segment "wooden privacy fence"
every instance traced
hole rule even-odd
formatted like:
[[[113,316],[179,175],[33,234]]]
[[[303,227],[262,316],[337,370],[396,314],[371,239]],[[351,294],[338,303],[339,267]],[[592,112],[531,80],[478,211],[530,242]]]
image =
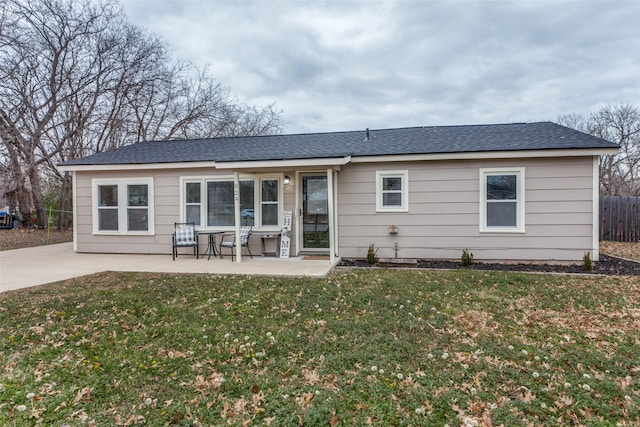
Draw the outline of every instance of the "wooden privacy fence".
[[[621,242],[636,242],[640,241],[640,197],[604,196],[600,196],[600,240],[616,241]]]

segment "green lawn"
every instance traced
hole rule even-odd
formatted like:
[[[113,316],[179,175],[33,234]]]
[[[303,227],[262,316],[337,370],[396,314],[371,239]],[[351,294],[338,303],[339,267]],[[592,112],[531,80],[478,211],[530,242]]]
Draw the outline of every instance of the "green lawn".
[[[339,273],[322,280],[121,273],[98,274],[54,285],[0,295],[0,425],[112,425],[308,425],[485,425],[640,424],[640,278],[610,277],[569,277],[491,272],[418,272],[391,270],[372,270]]]

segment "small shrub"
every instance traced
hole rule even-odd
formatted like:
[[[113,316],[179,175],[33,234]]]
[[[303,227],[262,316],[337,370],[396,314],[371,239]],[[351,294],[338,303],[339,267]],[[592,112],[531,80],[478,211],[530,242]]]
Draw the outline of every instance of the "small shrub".
[[[375,264],[379,261],[377,256],[378,248],[377,250],[372,242],[369,246],[366,259],[368,264]]]
[[[462,253],[461,260],[461,265],[466,267],[472,265],[474,261],[473,253],[471,253],[468,249],[464,249]]]
[[[585,253],[583,257],[582,264],[582,270],[585,271],[592,271],[593,267],[593,264],[591,259],[590,258],[590,254],[587,250]]]

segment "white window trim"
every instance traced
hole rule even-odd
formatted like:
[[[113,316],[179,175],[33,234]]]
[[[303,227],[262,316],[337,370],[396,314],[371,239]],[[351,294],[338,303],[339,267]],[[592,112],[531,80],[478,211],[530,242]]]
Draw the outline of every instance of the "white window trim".
[[[180,222],[186,222],[186,209],[187,205],[186,200],[186,188],[187,184],[194,183],[200,184],[200,203],[191,203],[188,205],[192,206],[199,205],[200,209],[200,224],[195,224],[196,228],[201,228],[203,219],[203,209],[204,201],[202,200],[203,194],[202,186],[205,184],[199,179],[190,179],[186,178],[181,180],[180,199]]]
[[[382,171],[376,171],[376,212],[408,212],[409,210],[408,196],[409,192],[409,187],[408,170],[384,170]],[[382,182],[383,178],[387,178],[390,177],[400,177],[402,180],[402,195],[401,199],[402,201],[401,206],[393,207],[383,205],[383,197]]]
[[[479,207],[480,218],[479,231],[485,233],[525,233],[525,167],[509,167],[507,168],[480,168],[479,172],[480,176],[480,209]],[[493,175],[516,175],[517,179],[516,218],[516,227],[487,227],[487,215],[486,211],[487,205],[486,193],[487,177]]]
[[[120,179],[92,179],[92,211],[93,235],[155,235],[154,226],[154,191],[153,178],[122,178]],[[147,185],[148,189],[148,230],[144,231],[140,230],[128,231],[127,214],[128,209],[127,198],[127,185]],[[99,208],[98,203],[99,199],[98,188],[106,185],[116,185],[118,189],[118,204],[117,208],[118,214],[118,231],[99,230]]]
[[[282,228],[284,195],[284,174],[259,174],[253,175],[241,174],[239,178],[242,181],[254,181],[254,225],[252,226],[254,231],[277,231]],[[207,182],[216,181],[234,181],[233,175],[215,175],[213,176],[184,176],[180,177],[180,221],[184,223],[186,216],[186,183],[201,183],[201,214],[200,212],[201,224],[196,227],[200,230],[226,230],[231,231],[235,230],[235,226],[207,226],[207,200],[206,196],[207,186]],[[261,187],[261,180],[270,180],[278,180],[278,225],[272,225],[263,227],[261,223],[262,216]]]
[[[256,220],[257,210],[259,214],[260,225],[260,229],[268,229],[281,228],[282,218],[282,208],[281,210],[282,202],[282,193],[281,186],[283,181],[277,178],[273,177],[266,177],[262,176],[256,181],[260,188],[259,188],[254,197],[259,197],[259,199],[254,198],[254,204],[257,204],[261,205],[258,210],[254,205],[254,224]],[[277,205],[278,215],[278,224],[274,225],[262,226],[262,210],[265,205]],[[277,193],[277,201],[263,201],[261,192],[262,190],[262,182],[270,180],[276,180],[278,188]],[[255,200],[259,201],[256,203]]]

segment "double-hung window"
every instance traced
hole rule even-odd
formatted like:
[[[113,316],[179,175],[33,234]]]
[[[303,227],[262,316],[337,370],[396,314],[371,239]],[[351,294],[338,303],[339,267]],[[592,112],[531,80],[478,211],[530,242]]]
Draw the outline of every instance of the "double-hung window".
[[[279,223],[279,217],[278,213],[279,209],[279,199],[278,194],[279,187],[278,180],[274,179],[261,179],[261,220],[262,226],[273,226],[277,227]]]
[[[93,180],[93,215],[94,233],[99,234],[123,233],[134,234],[153,234],[153,179],[99,179]]]
[[[481,193],[480,202],[480,231],[495,232],[525,232],[524,191],[524,168],[489,168],[480,170]]]
[[[193,222],[197,226],[201,226],[201,208],[202,204],[201,195],[201,182],[185,182],[185,209],[184,214],[185,222]]]
[[[97,204],[97,227],[98,231],[112,231],[117,232],[119,229],[118,186],[117,184],[97,185],[97,196],[98,200]]]
[[[149,231],[149,186],[146,184],[127,184],[127,231]]]
[[[408,170],[400,171],[376,171],[376,212],[408,212]]]
[[[182,219],[188,222],[194,222],[197,227],[225,229],[235,226],[235,198],[234,182],[231,177],[212,177],[208,178],[184,177],[182,181]],[[241,225],[246,226],[253,226],[259,229],[274,229],[279,227],[282,207],[281,192],[281,179],[271,177],[263,177],[249,178],[245,177],[239,180],[239,197]]]

